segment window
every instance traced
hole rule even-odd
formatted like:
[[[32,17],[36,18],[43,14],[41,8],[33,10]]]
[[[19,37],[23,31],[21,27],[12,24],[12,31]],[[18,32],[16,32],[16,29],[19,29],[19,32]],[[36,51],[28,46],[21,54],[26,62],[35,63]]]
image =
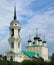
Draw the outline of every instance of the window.
[[[18,29],[18,35],[20,35],[20,29]]]
[[[18,48],[20,48],[20,43],[18,43]]]
[[[15,25],[17,25],[16,23]]]
[[[13,57],[11,56],[10,55],[10,60],[12,60],[13,62]]]
[[[14,48],[14,43],[12,41],[11,46],[11,48]]]
[[[11,36],[14,36],[14,29],[11,29]]]

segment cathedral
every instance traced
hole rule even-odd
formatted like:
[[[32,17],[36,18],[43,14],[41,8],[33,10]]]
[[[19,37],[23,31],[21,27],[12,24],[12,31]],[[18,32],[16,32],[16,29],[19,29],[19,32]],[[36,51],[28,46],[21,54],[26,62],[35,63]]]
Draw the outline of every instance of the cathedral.
[[[32,42],[31,38],[30,40],[30,35],[28,41],[28,45],[26,46],[25,51],[22,51],[21,48],[22,44],[22,40],[20,34],[20,32],[21,28],[20,23],[17,19],[16,12],[16,5],[14,8],[14,19],[11,21],[9,29],[10,31],[10,36],[8,40],[9,42],[9,50],[6,52],[7,60],[11,60],[19,62],[22,62],[24,60],[32,60],[33,58],[40,59],[38,58],[42,58],[45,60],[43,61],[48,61],[48,48],[46,46],[46,41],[44,36],[44,40],[43,42],[38,34],[38,28],[36,34],[34,37],[34,42]]]

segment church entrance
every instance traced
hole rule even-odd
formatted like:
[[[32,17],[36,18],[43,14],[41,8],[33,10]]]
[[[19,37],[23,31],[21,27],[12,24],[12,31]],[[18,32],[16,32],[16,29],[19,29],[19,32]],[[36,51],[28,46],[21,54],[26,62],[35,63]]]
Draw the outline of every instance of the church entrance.
[[[13,56],[10,56],[10,60],[13,61]]]

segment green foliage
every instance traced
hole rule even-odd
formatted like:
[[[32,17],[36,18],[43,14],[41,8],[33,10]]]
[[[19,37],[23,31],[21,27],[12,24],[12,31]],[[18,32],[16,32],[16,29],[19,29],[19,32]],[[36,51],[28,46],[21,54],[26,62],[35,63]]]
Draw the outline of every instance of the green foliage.
[[[21,64],[22,65],[39,65],[39,63],[35,61],[28,60],[24,60]]]
[[[23,62],[19,63],[20,62],[10,61],[0,60],[0,65],[54,65],[54,61],[46,62],[39,62],[31,60],[24,60]]]
[[[52,57],[51,60],[54,61],[54,53],[52,53]]]
[[[1,54],[0,57],[0,61],[2,57],[2,56]]]
[[[7,65],[19,65],[19,63],[18,62],[8,61],[7,60]]]
[[[0,59],[0,65],[8,65],[7,62],[3,60],[2,62]]]

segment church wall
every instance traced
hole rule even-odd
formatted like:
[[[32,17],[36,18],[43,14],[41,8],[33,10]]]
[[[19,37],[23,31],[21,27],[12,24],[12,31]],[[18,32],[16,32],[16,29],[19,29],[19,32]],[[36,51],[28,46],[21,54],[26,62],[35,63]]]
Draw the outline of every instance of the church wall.
[[[30,59],[27,55],[23,54],[23,60],[30,60]]]
[[[23,61],[23,57],[20,53],[19,55],[15,55],[15,61],[22,62]]]
[[[9,60],[10,62],[11,56],[13,57],[13,61],[15,61],[15,56],[12,54],[6,54],[7,58],[7,60]]]
[[[38,45],[39,41],[38,43],[38,40],[35,40],[35,45]]]
[[[18,30],[16,29],[14,29],[14,37],[17,38],[18,38]]]
[[[26,51],[35,52],[36,54],[40,54],[41,56],[41,47],[39,46],[40,47],[36,46],[30,46],[26,48],[28,50]]]
[[[44,61],[48,61],[48,48],[46,47],[42,47],[41,51],[41,55],[44,59]]]

